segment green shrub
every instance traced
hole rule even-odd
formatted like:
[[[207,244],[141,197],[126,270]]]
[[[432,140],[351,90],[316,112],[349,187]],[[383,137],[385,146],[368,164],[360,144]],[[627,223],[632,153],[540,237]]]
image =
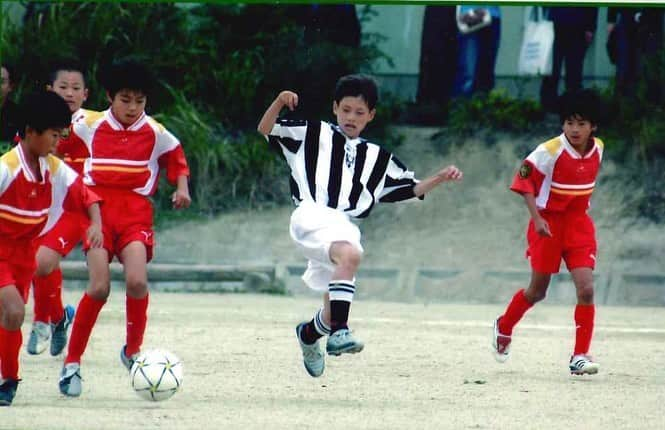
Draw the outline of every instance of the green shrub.
[[[485,128],[522,133],[526,130],[532,128],[535,123],[542,122],[545,116],[543,110],[537,102],[530,100],[523,100],[510,97],[505,90],[496,89],[487,94],[474,95],[471,99],[456,99],[452,101],[449,110],[448,125],[451,131],[464,135],[472,134],[480,129]]]

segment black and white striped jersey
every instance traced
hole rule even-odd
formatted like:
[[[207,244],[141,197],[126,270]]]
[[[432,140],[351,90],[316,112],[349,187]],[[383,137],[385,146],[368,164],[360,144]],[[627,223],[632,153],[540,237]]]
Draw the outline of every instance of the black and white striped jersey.
[[[367,217],[376,202],[395,202],[415,198],[413,187],[419,182],[414,177],[414,173],[410,171],[391,153],[361,138],[348,139],[337,126],[323,121],[319,122],[279,119],[268,137],[269,144],[284,156],[291,170],[290,186],[293,199],[296,205],[305,200],[313,201],[344,212],[352,217],[361,218]]]

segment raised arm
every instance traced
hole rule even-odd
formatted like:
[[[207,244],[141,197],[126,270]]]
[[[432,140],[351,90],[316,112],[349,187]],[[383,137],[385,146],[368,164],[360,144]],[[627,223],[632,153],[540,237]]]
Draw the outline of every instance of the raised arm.
[[[288,91],[283,91],[279,94],[268,108],[261,119],[257,129],[260,133],[266,136],[270,134],[283,107],[288,107],[292,112],[298,104],[298,95],[294,92],[286,90]]]

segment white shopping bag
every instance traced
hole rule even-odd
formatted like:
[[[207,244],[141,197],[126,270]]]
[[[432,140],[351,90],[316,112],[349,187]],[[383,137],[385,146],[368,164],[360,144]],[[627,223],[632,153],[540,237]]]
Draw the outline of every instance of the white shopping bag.
[[[551,75],[552,67],[552,55],[554,39],[554,30],[552,21],[546,20],[543,17],[542,7],[533,7],[528,19],[525,24],[523,39],[520,52],[518,66],[518,75],[535,76]]]

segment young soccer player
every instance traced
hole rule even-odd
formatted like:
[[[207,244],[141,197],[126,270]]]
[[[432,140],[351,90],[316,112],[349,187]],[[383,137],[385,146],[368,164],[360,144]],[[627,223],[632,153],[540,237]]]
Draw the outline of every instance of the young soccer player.
[[[26,350],[31,354],[41,354],[50,343],[50,354],[55,356],[61,353],[67,343],[67,331],[74,317],[75,311],[72,305],[63,306],[62,295],[62,273],[59,266],[61,258],[66,257],[77,244],[84,238],[88,223],[87,218],[76,212],[64,212],[56,224],[47,223],[37,254],[37,270],[33,280],[34,314],[33,324]],[[88,97],[88,91],[83,68],[75,62],[67,60],[59,62],[52,67],[48,80],[47,89],[61,96],[70,108],[72,123],[83,120],[93,112],[82,109],[82,105]],[[83,163],[90,156],[84,143],[73,134],[70,127],[63,134],[56,147],[55,154],[61,158],[81,176],[83,173]]]
[[[577,304],[574,314],[576,329],[575,345],[569,365],[572,374],[596,374],[600,366],[588,356],[594,326],[593,275],[596,259],[596,242],[594,224],[587,212],[602,158],[603,142],[594,136],[597,126],[599,106],[599,98],[590,89],[565,93],[561,98],[560,115],[563,131],[561,135],[539,145],[525,160],[513,180],[511,190],[522,195],[531,217],[527,231],[527,256],[530,260],[532,271],[531,281],[527,289],[517,291],[504,313],[494,321],[493,348],[496,360],[503,363],[509,355],[513,329],[525,313],[537,302],[544,299],[552,274],[558,273],[563,258],[575,284],[577,295]]]
[[[23,322],[29,287],[35,268],[35,239],[47,222],[47,215],[64,210],[87,211],[91,223],[86,235],[91,249],[102,245],[101,221],[98,198],[83,185],[80,177],[63,162],[50,154],[60,136],[61,130],[69,126],[71,114],[64,100],[52,92],[40,92],[27,98],[24,107],[26,126],[19,130],[21,139],[18,145],[0,158],[0,367],[2,380],[0,386],[0,405],[5,406],[12,404],[19,381],[19,353],[22,341],[21,326]]]
[[[172,197],[173,208],[186,208],[191,202],[188,187],[189,169],[180,143],[171,133],[145,113],[146,102],[152,90],[154,79],[146,66],[131,60],[122,60],[113,64],[105,73],[102,80],[110,105],[109,110],[91,115],[84,120],[73,124],[73,131],[87,146],[90,156],[85,163],[85,183],[105,200],[102,206],[104,245],[103,249],[89,249],[87,256],[91,276],[90,285],[79,303],[59,383],[60,392],[68,396],[79,396],[82,392],[80,362],[98,315],[110,292],[109,262],[116,256],[124,267],[126,286],[126,342],[120,351],[121,361],[129,370],[140,350],[147,321],[148,296],[147,263],[151,260],[153,251],[153,208],[149,198],[156,191],[160,170],[165,169],[167,178],[177,188]]]
[[[303,279],[310,288],[323,292],[323,306],[310,321],[299,324],[296,329],[305,368],[311,376],[318,377],[323,373],[325,365],[324,355],[319,345],[319,338],[328,335],[326,350],[329,355],[360,352],[365,345],[354,337],[347,325],[350,307],[356,287],[355,278],[363,253],[360,231],[350,218],[366,218],[376,203],[401,201],[416,197],[422,199],[424,194],[443,182],[461,180],[462,172],[454,166],[449,166],[421,182],[391,153],[359,137],[367,124],[374,118],[378,94],[377,86],[371,78],[361,75],[350,75],[340,78],[336,86],[332,107],[338,123],[277,120],[279,113],[285,107],[294,110],[298,104],[298,95],[290,91],[282,91],[268,108],[258,126],[258,130],[267,137],[269,144],[283,155],[291,170],[291,190],[293,199],[297,206],[291,217],[290,234],[299,249],[309,261]]]

